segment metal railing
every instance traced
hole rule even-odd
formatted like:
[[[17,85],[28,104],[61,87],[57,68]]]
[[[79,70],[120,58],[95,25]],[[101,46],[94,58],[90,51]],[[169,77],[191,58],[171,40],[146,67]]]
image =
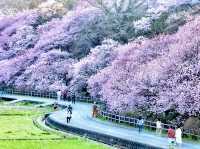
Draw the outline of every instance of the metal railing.
[[[114,121],[118,123],[125,123],[130,125],[131,126],[137,126],[138,120],[138,118],[130,117],[117,114],[112,114],[114,113],[110,112],[99,110],[99,113],[98,114],[103,117],[109,120]],[[144,120],[144,127],[155,129],[156,129],[156,122],[148,121],[149,120]],[[170,126],[174,129],[176,129],[176,127],[168,124],[163,124],[162,122],[162,128],[163,130],[167,130]]]
[[[131,126],[137,127],[139,118],[130,117],[117,114],[111,112],[105,111],[100,108],[98,112],[98,116],[100,116],[110,121],[115,121],[113,122],[127,124]],[[184,129],[183,132],[184,135],[194,136],[199,138],[200,136],[200,129]],[[144,127],[148,129],[155,130],[156,130],[156,122],[148,121],[149,120],[144,120]],[[161,126],[162,124],[162,131],[167,132],[167,131],[170,127],[174,129],[178,128],[175,126],[177,125],[170,124],[166,124],[162,123]]]
[[[28,90],[24,90],[14,89],[0,88],[1,93],[5,94],[9,94],[22,95],[35,97],[50,98],[57,98],[57,96],[56,92],[46,92],[36,91],[30,90],[32,91]]]
[[[13,89],[5,88],[0,88],[0,94],[8,94],[21,95],[34,97],[38,97],[52,99],[56,99],[57,97],[57,93],[53,91],[44,92],[44,91],[28,90],[23,90],[17,89],[11,88]],[[84,97],[76,95],[77,96],[72,97],[75,98],[76,101],[81,101],[89,103],[93,103],[94,101],[89,97]],[[63,95],[61,95],[61,100],[65,100]],[[70,99],[69,98],[68,96],[68,99],[69,100],[72,100]]]
[[[112,112],[107,111],[105,107],[105,103],[101,102],[97,100],[93,100],[89,97],[84,97],[76,95],[75,97],[74,97],[76,101],[85,102],[90,103],[97,102],[100,106],[98,113],[98,115],[108,120],[113,121],[117,123],[123,123],[127,124],[131,126],[137,126],[138,118],[125,116],[124,115],[116,114]],[[52,91],[53,92],[46,92],[31,90],[24,90],[4,88],[0,88],[0,94],[4,93],[5,94],[12,94],[29,96],[36,97],[47,98],[52,99],[56,99],[57,97],[57,93]],[[197,137],[200,137],[200,129],[184,129],[183,132],[183,134]],[[149,120],[144,120],[144,127],[149,128],[155,130],[156,128],[156,122],[148,121]],[[171,127],[176,130],[176,126],[172,124],[166,124],[162,123],[162,129],[163,131],[167,131],[169,127]],[[62,95],[60,99],[64,99]]]

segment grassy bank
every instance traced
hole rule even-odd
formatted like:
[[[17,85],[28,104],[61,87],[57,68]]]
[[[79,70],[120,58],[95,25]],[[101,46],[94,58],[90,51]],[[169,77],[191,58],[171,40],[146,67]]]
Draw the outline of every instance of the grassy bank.
[[[32,119],[49,111],[50,110],[49,108],[31,109],[26,109],[4,108],[0,110],[0,148],[5,149],[104,149],[108,148],[107,146],[91,141],[81,138],[76,137],[68,136],[65,138],[62,136],[57,134],[51,133],[41,130],[34,125]]]
[[[72,139],[74,140],[68,139],[64,140],[57,140],[49,141],[51,140],[35,141],[0,141],[0,147],[4,149],[106,149],[106,147],[82,140]]]

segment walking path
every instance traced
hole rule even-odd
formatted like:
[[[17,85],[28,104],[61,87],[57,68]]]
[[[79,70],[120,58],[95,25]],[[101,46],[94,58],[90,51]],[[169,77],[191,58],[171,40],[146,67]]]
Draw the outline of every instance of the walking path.
[[[161,137],[156,135],[155,133],[147,132],[146,131],[139,134],[137,129],[132,127],[124,126],[119,125],[111,122],[98,120],[91,117],[92,106],[91,104],[83,103],[79,103],[79,102],[74,105],[72,105],[73,107],[72,121],[68,124],[66,122],[66,112],[65,110],[57,111],[53,113],[49,116],[52,120],[56,121],[64,125],[67,125],[78,128],[91,131],[91,130],[98,133],[115,136],[116,137],[133,141],[141,143],[166,149],[168,148],[168,139],[165,137]],[[48,104],[55,102],[55,100],[36,97],[25,96],[13,95],[3,94],[5,95],[0,95],[1,96],[10,98],[14,98],[18,100],[25,100],[42,102]],[[183,143],[181,149],[200,149],[200,144],[190,143],[186,142],[188,143]],[[61,105],[67,105],[67,102],[62,101],[58,103]]]

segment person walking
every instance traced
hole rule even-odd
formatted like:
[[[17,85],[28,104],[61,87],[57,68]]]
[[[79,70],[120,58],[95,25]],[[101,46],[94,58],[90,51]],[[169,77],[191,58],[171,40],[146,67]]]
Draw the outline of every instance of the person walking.
[[[68,102],[71,102],[72,101],[72,97],[74,96],[70,95],[69,95],[67,99]]]
[[[59,102],[61,99],[61,91],[59,89],[57,92],[57,101]]]
[[[143,129],[144,125],[144,119],[140,116],[137,122],[138,128],[139,133],[141,133]]]
[[[66,115],[67,119],[67,123],[70,123],[71,118],[71,114],[69,110],[68,109]]]
[[[156,134],[161,135],[162,131],[162,124],[160,120],[158,119],[156,123]]]
[[[96,118],[98,111],[98,109],[96,108],[98,108],[96,104],[96,103],[95,101],[93,106],[92,113],[92,117],[95,118]]]
[[[67,92],[68,94],[67,90],[64,90],[63,94],[63,98],[66,102],[67,98]]]
[[[72,100],[72,104],[75,104],[76,100],[75,96],[73,96],[71,100]]]
[[[169,148],[173,148],[175,144],[175,133],[174,128],[173,130],[171,126],[169,126],[168,132],[167,135],[168,133],[168,138]]]
[[[71,114],[72,114],[72,111],[73,109],[71,105],[68,105],[68,109]]]
[[[176,142],[179,148],[181,148],[182,142],[182,131],[180,127],[179,127],[175,130],[175,134]]]

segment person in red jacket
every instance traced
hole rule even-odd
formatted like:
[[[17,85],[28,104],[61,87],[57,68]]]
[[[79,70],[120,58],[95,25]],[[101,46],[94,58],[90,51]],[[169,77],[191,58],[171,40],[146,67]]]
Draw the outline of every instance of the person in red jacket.
[[[174,129],[170,126],[168,130],[168,134],[167,132],[168,136],[169,146],[170,148],[174,146],[175,144],[175,133]]]

